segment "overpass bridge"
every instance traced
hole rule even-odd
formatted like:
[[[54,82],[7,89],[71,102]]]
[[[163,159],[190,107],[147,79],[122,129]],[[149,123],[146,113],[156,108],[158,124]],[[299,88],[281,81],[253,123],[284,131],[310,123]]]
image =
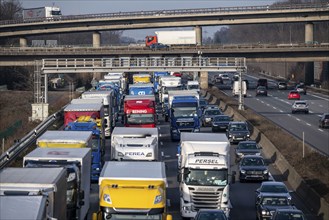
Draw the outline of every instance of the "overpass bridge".
[[[199,45],[202,43],[202,33],[201,26],[235,25],[238,24],[256,24],[279,23],[305,23],[305,41],[313,41],[313,22],[318,22],[329,21],[329,8],[328,3],[320,3],[316,4],[297,4],[281,5],[261,6],[239,7],[212,8],[198,9],[164,10],[128,12],[82,15],[62,16],[58,18],[46,19],[13,20],[0,22],[0,37],[20,37],[20,46],[27,46],[26,36],[62,33],[85,32],[93,32],[93,47],[100,47],[100,31],[121,30],[156,28],[181,27],[195,27],[196,33],[196,38]]]

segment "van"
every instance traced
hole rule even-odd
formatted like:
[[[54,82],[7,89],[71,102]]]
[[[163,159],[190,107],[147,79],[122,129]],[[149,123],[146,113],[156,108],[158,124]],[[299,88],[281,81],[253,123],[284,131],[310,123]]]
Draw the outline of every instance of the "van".
[[[257,86],[257,87],[260,86],[265,86],[267,90],[268,88],[268,83],[267,79],[262,78],[258,79]]]
[[[240,93],[239,88],[239,81],[234,81],[233,84],[232,91],[232,95],[235,96],[239,96]],[[242,87],[241,85],[242,92],[242,94],[245,98],[247,95],[247,85],[246,81],[242,81]]]

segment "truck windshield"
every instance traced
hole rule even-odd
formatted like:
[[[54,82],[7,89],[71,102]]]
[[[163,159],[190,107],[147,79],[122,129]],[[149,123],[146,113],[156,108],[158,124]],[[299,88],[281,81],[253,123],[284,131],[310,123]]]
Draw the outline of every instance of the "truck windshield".
[[[92,149],[93,151],[97,151],[98,149],[99,144],[99,140],[98,137],[95,136],[92,140],[91,143]]]
[[[190,169],[186,172],[184,172],[184,180],[187,185],[192,185],[213,186],[223,186],[227,185],[227,179],[228,175],[227,170],[215,170],[195,169]]]
[[[111,214],[109,219],[114,220],[132,220],[130,219],[139,220],[162,220],[162,214],[150,215],[142,215],[126,214]]]
[[[127,124],[135,125],[138,124],[151,124],[155,122],[154,115],[152,114],[131,114],[127,116]]]
[[[199,89],[199,85],[188,85],[188,88],[189,90],[194,89]]]
[[[175,107],[177,108],[173,108],[174,116],[177,117],[185,117],[198,116],[196,115],[197,111],[197,108],[195,107]]]
[[[164,87],[164,94],[168,94],[168,91],[174,91],[181,90],[181,86],[176,86],[178,87]]]

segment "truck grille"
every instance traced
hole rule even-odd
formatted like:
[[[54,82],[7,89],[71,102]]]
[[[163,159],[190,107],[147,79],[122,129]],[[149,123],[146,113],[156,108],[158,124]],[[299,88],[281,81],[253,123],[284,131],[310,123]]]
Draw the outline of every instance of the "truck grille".
[[[222,191],[221,189],[217,189],[216,191],[198,191],[193,188],[189,188],[191,193],[192,201],[193,205],[192,206],[192,211],[197,211],[200,209],[206,208],[209,209],[218,209],[220,206],[221,201]]]
[[[177,122],[177,126],[182,127],[193,127],[194,126],[194,122]]]

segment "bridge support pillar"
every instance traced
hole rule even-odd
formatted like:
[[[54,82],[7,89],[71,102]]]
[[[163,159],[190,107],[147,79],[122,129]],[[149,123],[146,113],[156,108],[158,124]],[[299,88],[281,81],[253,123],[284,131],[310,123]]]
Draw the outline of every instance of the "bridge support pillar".
[[[197,45],[202,45],[202,28],[201,26],[197,26],[194,28],[196,35],[196,39]]]
[[[93,32],[93,47],[96,48],[100,47],[100,41],[101,37],[99,32],[95,31],[97,32]]]
[[[200,88],[203,89],[208,89],[208,72],[204,71],[201,71],[200,74],[199,82],[200,84]]]
[[[19,38],[19,43],[20,47],[27,47],[27,39],[25,38],[21,38],[23,37]]]
[[[304,81],[306,85],[309,85],[314,84],[314,62],[309,62],[305,63],[305,68]],[[305,26],[305,43],[308,43],[313,44],[314,39],[312,38],[314,37],[313,30],[314,26],[313,23],[306,23]]]

